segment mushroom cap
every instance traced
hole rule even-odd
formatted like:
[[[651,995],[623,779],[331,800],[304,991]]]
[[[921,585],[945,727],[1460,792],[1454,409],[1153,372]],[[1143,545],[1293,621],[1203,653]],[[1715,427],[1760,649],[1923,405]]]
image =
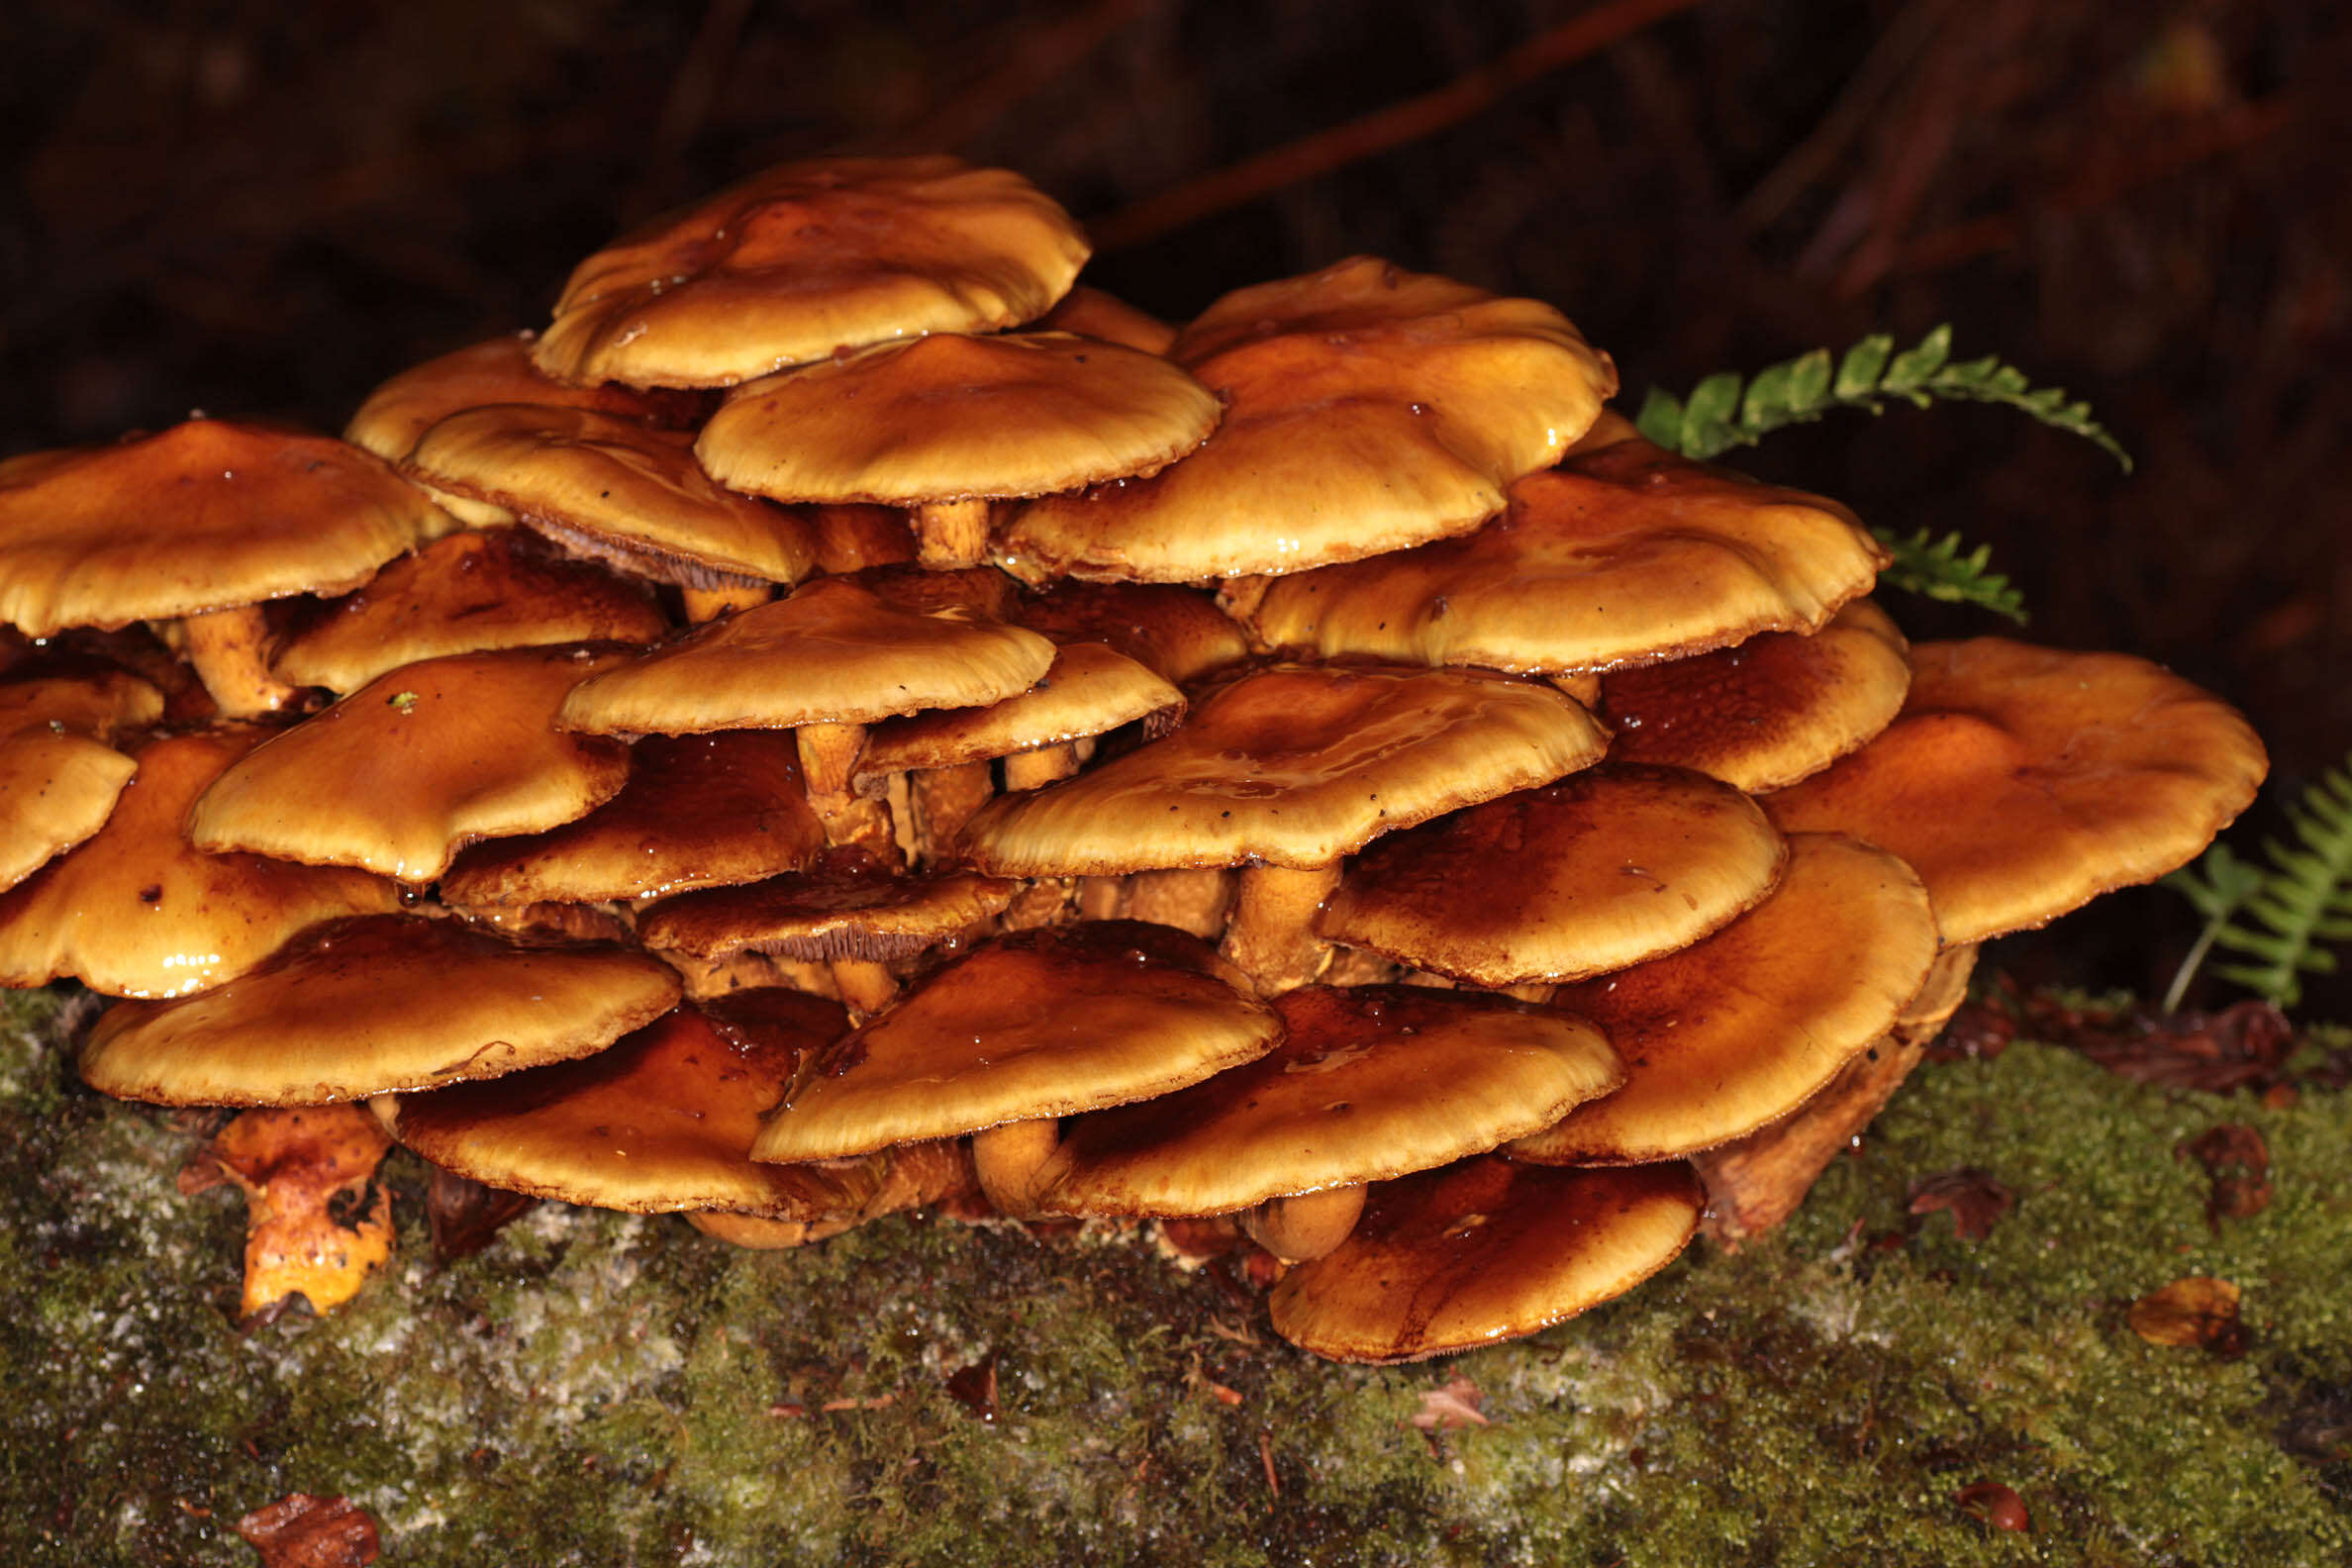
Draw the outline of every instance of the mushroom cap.
[[[103,827],[138,766],[129,756],[83,734],[52,733],[45,727],[0,735],[0,890],[11,889],[56,855],[87,840]]]
[[[154,725],[164,717],[164,695],[150,682],[125,669],[79,667],[79,661],[31,659],[0,678],[0,737],[30,731],[49,734],[68,734],[109,742],[119,734]]]
[[[1171,1094],[1074,1118],[1037,1175],[1035,1207],[1042,1213],[1198,1216],[1240,1209],[1280,1196],[1406,1174],[1493,1148],[1522,1130],[1532,1131],[1622,1082],[1623,1072],[1602,1031],[1579,1019],[1495,996],[1404,986],[1345,988],[1309,985],[1273,999],[1284,1036],[1270,1053]]]
[[[962,844],[979,867],[1005,875],[1112,875],[1151,868],[1227,866],[1254,861],[1296,869],[1328,866],[1372,837],[1511,791],[1550,782],[1599,758],[1606,738],[1587,711],[1549,687],[1480,671],[1278,666],[1235,679],[1202,700],[1174,733],[1057,785],[995,800],[968,822]]]
[[[826,722],[866,723],[928,708],[984,706],[1026,690],[1047,672],[1054,646],[1033,633],[1006,625],[900,611],[856,583],[827,577],[783,598],[707,624],[680,641],[582,683],[564,703],[559,721],[569,728],[603,734],[682,734],[734,728],[792,728]]]
[[[1237,290],[1217,302],[1178,337],[1170,355],[1226,402],[1225,418],[1206,445],[1153,477],[1088,493],[1052,496],[1021,509],[999,540],[999,555],[1017,575],[1177,582],[1251,573],[1290,572],[1398,549],[1467,531],[1502,509],[1509,482],[1554,461],[1593,422],[1616,385],[1615,367],[1555,309],[1359,256],[1317,273]]]
[[[738,387],[702,430],[694,448],[708,472],[723,485],[787,502],[865,502],[910,506],[935,501],[1035,496],[1157,471],[1198,446],[1218,424],[1218,397],[1169,360],[1103,342],[1052,332],[983,337],[946,334],[881,343]]]
[[[1148,733],[1162,733],[1177,722],[1187,704],[1180,690],[1142,664],[1101,642],[1058,645],[1050,670],[1032,688],[985,708],[933,710],[880,723],[870,731],[856,768],[859,779],[916,769],[934,769],[1001,757],[1106,733],[1131,722],[1143,721]]]
[[[1700,1184],[1686,1162],[1613,1169],[1553,1169],[1481,1156],[1373,1187],[1353,1232],[1335,1250],[1292,1268],[1270,1295],[1273,1328],[1286,1339],[1320,1356],[1354,1362],[1407,1362],[1528,1334],[1622,1293],[1672,1262],[1693,1234],[1704,1204]]]
[[[1867,598],[1848,602],[1820,631],[1808,635],[1768,632],[1734,646],[1687,658],[1620,670],[1602,677],[1600,707],[1617,730],[1614,757],[1694,768],[1754,794],[1779,789],[1819,770],[1881,733],[1901,709],[1911,678],[1907,641],[1890,618]]]
[[[1203,941],[1180,932],[1126,921],[1030,930],[993,940],[932,975],[899,1004],[807,1062],[793,1094],[764,1126],[752,1153],[761,1160],[803,1160],[860,1153],[896,1142],[949,1136],[1010,1122],[1067,1115],[1168,1092],[1266,1053],[1280,1035],[1273,1011],[1239,989],[1237,974]]]
[[[1021,600],[1009,614],[1013,620],[1060,643],[1102,641],[1153,669],[1169,681],[1182,685],[1246,660],[1250,646],[1239,625],[1219,610],[1210,595],[1173,584],[1093,583],[1065,580]]]
[[[403,470],[445,490],[493,502],[567,548],[657,580],[703,587],[724,576],[792,584],[809,575],[817,563],[817,539],[805,517],[719,486],[696,463],[692,436],[588,409],[506,402],[461,410],[431,426],[405,460]]]
[[[681,737],[649,736],[630,747],[628,779],[618,794],[580,819],[542,833],[476,843],[458,854],[441,880],[441,898],[451,906],[620,902],[754,881],[807,866],[825,849],[824,829],[805,794],[796,744],[789,734],[749,731]]]
[[[552,380],[533,365],[534,335],[514,332],[443,354],[396,373],[371,392],[345,427],[343,439],[393,463],[405,458],[428,429],[452,413],[491,404],[525,403],[593,410],[626,418],[662,423],[687,424],[696,398],[675,393],[651,392],[608,382],[580,386]]]
[[[557,733],[549,721],[575,682],[627,655],[561,647],[499,650],[420,661],[378,677],[311,719],[276,735],[229,768],[198,800],[187,821],[190,840],[206,850],[244,849],[306,863],[357,866],[411,883],[427,883],[441,874],[458,848],[474,839],[539,832],[579,818],[621,790],[630,770],[628,747],[610,739]]]
[[[1102,290],[1082,282],[1075,284],[1049,312],[1034,324],[1040,330],[1070,333],[1164,356],[1177,339],[1177,328]]]
[[[1609,976],[1561,987],[1551,1002],[1600,1025],[1626,1064],[1626,1082],[1615,1094],[1575,1109],[1558,1125],[1511,1143],[1511,1156],[1553,1163],[1622,1163],[1671,1158],[1725,1142],[1790,1113],[1888,1031],[1918,992],[1936,955],[1936,929],[1925,891],[1908,866],[1888,852],[1837,834],[1793,835],[1789,868],[1770,898],[1696,944]]]
[[[637,934],[648,947],[714,960],[748,950],[812,961],[884,960],[914,956],[1004,912],[1019,889],[1014,882],[968,873],[899,874],[859,847],[828,851],[803,870],[737,886],[717,887],[664,899],[640,912]]]
[[[165,431],[104,446],[31,453],[0,463],[0,620],[39,637],[81,625],[114,628],[139,620],[189,616],[305,592],[338,593],[359,585],[387,558],[454,527],[451,520],[380,458],[331,438],[228,420],[194,419]]]
[[[540,370],[567,382],[615,380],[637,386],[724,386],[831,354],[838,348],[927,333],[995,331],[1036,318],[1067,291],[1090,248],[1064,210],[1019,175],[938,156],[887,158],[828,158],[782,164],[643,226],[587,258],[575,268],[533,354]]]
[[[1513,484],[1506,514],[1466,537],[1276,580],[1246,619],[1266,645],[1317,653],[1557,673],[1599,670],[1688,656],[1771,631],[1813,630],[1845,602],[1868,592],[1886,555],[1851,513],[1835,501],[1771,486],[1667,453],[1607,414],[1564,462]]]
[[[2251,801],[2268,766],[2260,740],[2236,711],[2159,666],[2123,654],[2066,652],[1989,637],[1913,646],[1911,684],[1901,716],[1877,738],[1820,773],[1763,798],[1764,809],[1784,832],[1847,832],[1888,848],[1914,866],[1926,887],[1946,943],[1967,943],[2046,923],[2109,889],[2153,879],[2193,858]]]
[[[287,682],[346,693],[391,669],[423,659],[497,648],[587,641],[650,643],[667,633],[667,623],[644,589],[589,562],[563,558],[529,533],[502,531],[452,533],[385,565],[370,581],[340,599],[324,604],[282,642],[271,666]]]
[[[1616,969],[1685,947],[1765,900],[1782,874],[1787,848],[1754,801],[1727,785],[1689,770],[1605,762],[1541,788],[1517,792],[1381,838],[1353,858],[1314,926],[1319,934],[1350,946],[1370,948],[1419,968],[1489,986],[1572,979]]]
[[[425,1158],[477,1182],[558,1201],[641,1212],[715,1209],[801,1221],[862,1207],[879,1191],[883,1170],[875,1160],[836,1167],[753,1163],[748,1154],[762,1115],[781,1100],[799,1059],[845,1032],[848,1018],[838,1002],[763,987],[764,1026],[749,1037],[734,1037],[697,1008],[682,1006],[591,1057],[397,1100],[389,1115],[393,1136]]]
[[[301,866],[252,854],[206,854],[187,841],[183,828],[191,804],[222,772],[263,740],[269,732],[249,727],[224,727],[152,741],[135,752],[138,771],[100,832],[0,897],[0,986],[37,986],[67,975],[106,995],[166,999],[199,991],[253,968],[304,927],[342,916],[391,912],[399,903],[392,883],[359,870]]]
[[[118,1003],[94,1026],[79,1062],[84,1081],[110,1095],[164,1104],[313,1105],[493,1076],[591,1053],[671,1009],[682,994],[676,973],[651,957],[610,944],[522,947],[456,921],[386,915],[335,922],[304,933],[256,968],[201,994],[169,1001]]]

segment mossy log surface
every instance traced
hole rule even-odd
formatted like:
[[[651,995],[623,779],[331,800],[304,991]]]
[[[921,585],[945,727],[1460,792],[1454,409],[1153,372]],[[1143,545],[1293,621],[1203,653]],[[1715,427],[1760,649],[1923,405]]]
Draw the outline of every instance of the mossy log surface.
[[[0,1343],[10,1418],[0,1435],[0,1562],[252,1565],[234,1521],[288,1493],[346,1494],[379,1521],[386,1564],[1045,1563],[2098,1564],[2343,1564],[2352,1553],[2352,1096],[2309,1091],[2286,1107],[2132,1085],[2064,1050],[2020,1041],[1994,1060],[1929,1063],[1783,1233],[1730,1254],[1703,1244],[1636,1294],[1519,1343],[1394,1369],[1318,1363],[1270,1334],[1261,1292],[1222,1266],[1181,1269],[1135,1228],[1061,1232],[901,1218],[789,1253],[736,1251],[676,1222],[540,1206],[471,1258],[431,1265],[415,1162],[394,1156],[400,1258],[336,1316],[235,1323],[243,1205],[233,1189],[176,1190],[200,1119],[106,1102],[72,1080],[51,993],[12,995],[0,1036]],[[2190,1274],[2237,1282],[2250,1340],[2236,1358],[2144,1342],[2125,1322],[2131,1301]],[[2274,1199],[2259,1215],[2207,1224],[2205,1173],[2175,1147],[2225,1121],[2252,1125],[2270,1146]],[[1961,1239],[1948,1213],[1909,1214],[1914,1181],[1979,1166],[2017,1196],[1983,1240]],[[1954,1497],[1980,1481],[2011,1487],[2031,1514],[2029,1532],[1988,1530]],[[1414,1416],[1474,1405],[1485,1423],[1415,1425]],[[968,1397],[983,1363],[996,1372],[993,1419]]]

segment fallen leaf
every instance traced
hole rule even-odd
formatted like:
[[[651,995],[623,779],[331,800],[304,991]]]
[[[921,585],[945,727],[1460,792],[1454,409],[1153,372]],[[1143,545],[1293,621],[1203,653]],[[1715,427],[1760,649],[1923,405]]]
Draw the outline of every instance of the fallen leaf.
[[[2175,1147],[2176,1158],[2194,1158],[2205,1169],[2212,1185],[2205,1209],[2209,1227],[2217,1229],[2221,1219],[2245,1218],[2262,1212],[2271,1202],[2272,1189],[2268,1179],[2270,1158],[2266,1143],[2256,1128],[2240,1124],[2221,1124]]]
[[[2240,1289],[2231,1281],[2194,1275],[2180,1279],[2135,1301],[2127,1314],[2129,1325],[2144,1341],[2178,1347],[2198,1346],[2224,1359],[2234,1359],[2245,1352],[2248,1334],[2239,1316]]]
[[[1493,1423],[1482,1412],[1483,1392],[1469,1377],[1457,1374],[1441,1387],[1421,1392],[1420,1409],[1409,1419],[1411,1425],[1425,1433],[1470,1426],[1485,1426]]]
[[[389,1193],[374,1183],[374,1172],[392,1142],[371,1115],[355,1105],[245,1111],[226,1126],[180,1179],[183,1187],[221,1172],[245,1192],[248,1208],[242,1314],[249,1320],[281,1308],[299,1293],[319,1315],[330,1312],[354,1296],[368,1274],[388,1260],[394,1239]]]
[[[519,1193],[491,1187],[436,1166],[426,1192],[426,1209],[435,1262],[439,1265],[477,1253],[487,1247],[503,1226],[538,1204],[538,1199]]]
[[[2037,996],[2027,1004],[2028,1021],[2045,1036],[2079,1050],[2099,1064],[2135,1081],[2221,1095],[2248,1088],[2259,1094],[2287,1080],[2287,1063],[2295,1048],[2294,1029],[2280,1010],[2265,1001],[2246,1001],[2215,1013],[2185,1011],[2167,1016],[2139,1004],[2116,1010],[2074,1010]]]
[[[998,1376],[993,1355],[948,1375],[945,1380],[946,1391],[984,1423],[994,1422],[998,1412]]]
[[[318,1497],[297,1492],[245,1516],[237,1524],[238,1533],[260,1554],[263,1568],[361,1568],[375,1561],[380,1550],[377,1523],[362,1510],[343,1496]]]
[[[1985,1481],[1962,1488],[1954,1496],[1954,1502],[1964,1514],[1993,1529],[2027,1532],[2031,1527],[2029,1514],[2020,1496],[2006,1484]]]
[[[1981,1167],[1965,1167],[1913,1182],[1907,1211],[1915,1216],[1940,1211],[1950,1211],[1958,1238],[1972,1241],[1983,1240],[2014,1205],[2014,1194]]]

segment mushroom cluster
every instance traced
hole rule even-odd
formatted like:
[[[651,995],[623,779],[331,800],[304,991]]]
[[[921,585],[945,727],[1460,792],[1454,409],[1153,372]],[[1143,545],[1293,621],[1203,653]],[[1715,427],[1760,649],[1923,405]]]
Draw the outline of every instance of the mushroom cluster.
[[[79,1058],[96,1089],[156,1104],[277,1108],[365,1101],[400,1143],[470,1180],[565,1202],[670,1213],[746,1244],[794,1245],[910,1205],[1023,1216],[1226,1217],[1282,1261],[1274,1326],[1321,1356],[1397,1361],[1528,1333],[1638,1283],[1707,1226],[1727,1237],[1774,1225],[1888,1095],[1962,995],[1976,945],[2185,862],[2250,800],[2265,766],[2257,738],[2228,707],[2145,661],[1984,640],[1912,647],[1867,596],[1886,557],[1844,506],[1670,455],[1608,409],[1616,371],[1556,309],[1362,258],[1235,292],[1176,330],[1075,282],[1088,245],[1060,208],[1016,175],[936,157],[791,163],[657,221],[581,262],[545,326],[408,369],[370,396],[340,441],[222,418],[0,467],[0,985],[71,979],[112,998]]]

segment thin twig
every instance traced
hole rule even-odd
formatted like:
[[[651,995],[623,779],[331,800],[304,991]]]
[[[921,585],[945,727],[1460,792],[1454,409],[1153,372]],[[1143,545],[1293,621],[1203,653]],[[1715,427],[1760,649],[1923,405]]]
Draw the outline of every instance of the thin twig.
[[[1140,245],[1217,214],[1413,142],[1478,114],[1511,91],[1591,54],[1649,24],[1693,7],[1698,0],[1608,0],[1444,86],[1184,182],[1089,224],[1099,248],[1107,251]]]
[[[961,148],[983,134],[1017,106],[1088,60],[1123,28],[1154,9],[1158,0],[1096,0],[1043,27],[1013,30],[1008,56],[966,88],[888,133],[883,142],[887,150],[933,151]]]
[[[1739,202],[1735,215],[1742,226],[1752,231],[1770,226],[1800,194],[1819,180],[1845,149],[1876,118],[1882,101],[1897,88],[1918,55],[1928,47],[1955,0],[1912,0],[1876,41],[1821,121]]]

